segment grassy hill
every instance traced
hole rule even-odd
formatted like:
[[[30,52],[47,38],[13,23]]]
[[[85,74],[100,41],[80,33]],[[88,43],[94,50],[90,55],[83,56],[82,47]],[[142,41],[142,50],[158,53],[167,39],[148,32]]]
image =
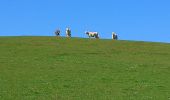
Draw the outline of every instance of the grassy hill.
[[[0,37],[0,100],[170,100],[170,44],[141,42],[123,41],[84,39],[73,38],[71,39],[51,37]]]

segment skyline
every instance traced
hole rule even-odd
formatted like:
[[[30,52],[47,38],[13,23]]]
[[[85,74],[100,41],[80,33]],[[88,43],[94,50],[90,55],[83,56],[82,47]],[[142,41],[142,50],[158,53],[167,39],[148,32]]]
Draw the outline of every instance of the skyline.
[[[74,0],[70,1],[66,0],[48,0],[43,1],[37,0],[36,1],[32,0],[27,1],[17,0],[13,1],[7,0],[2,0],[0,4],[0,14],[1,12],[0,21],[0,25],[1,29],[0,32],[0,36],[55,36],[54,32],[58,27],[61,31],[63,37],[65,34],[65,28],[70,27],[72,31],[72,36],[77,37],[88,38],[84,33],[86,31],[97,31],[102,39],[111,39],[111,33],[115,31],[118,35],[120,40],[131,40],[144,41],[161,42],[165,42],[170,43],[170,28],[169,30],[170,22],[170,6],[169,8],[170,1],[166,0],[159,1],[151,0],[147,1],[147,0],[138,1],[132,0],[127,1],[123,0],[100,0],[102,1],[92,0],[80,1]]]

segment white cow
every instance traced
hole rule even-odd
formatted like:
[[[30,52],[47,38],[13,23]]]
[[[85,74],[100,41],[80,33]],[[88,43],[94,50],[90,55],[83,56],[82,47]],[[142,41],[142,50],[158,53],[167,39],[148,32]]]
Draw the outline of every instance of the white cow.
[[[89,38],[93,37],[97,39],[99,38],[99,36],[98,32],[85,32],[85,35],[86,33],[89,37]]]
[[[117,34],[114,32],[112,32],[112,39],[117,40],[118,38]]]
[[[71,30],[68,28],[66,28],[66,37],[71,37]]]

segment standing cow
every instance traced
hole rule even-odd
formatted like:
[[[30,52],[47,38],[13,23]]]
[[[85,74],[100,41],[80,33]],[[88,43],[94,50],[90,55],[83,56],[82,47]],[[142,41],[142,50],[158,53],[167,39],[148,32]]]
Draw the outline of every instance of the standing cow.
[[[71,29],[70,28],[66,28],[66,37],[71,37]]]
[[[117,40],[118,38],[117,34],[114,32],[112,32],[112,39]]]
[[[55,34],[57,37],[60,36],[60,30],[58,28],[55,32]]]
[[[90,38],[95,37],[93,38],[99,39],[99,35],[98,32],[85,32],[85,35],[86,33],[89,37]]]

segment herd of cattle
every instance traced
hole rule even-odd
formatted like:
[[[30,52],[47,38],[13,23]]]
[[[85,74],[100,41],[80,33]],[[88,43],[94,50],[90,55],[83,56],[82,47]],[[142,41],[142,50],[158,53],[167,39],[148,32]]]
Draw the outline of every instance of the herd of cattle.
[[[97,32],[87,32],[89,31],[85,32],[85,34],[87,34],[89,38],[94,38],[99,39],[99,33]],[[70,28],[66,28],[66,37],[70,38],[71,36],[71,29]],[[112,32],[112,39],[117,40],[118,39],[118,35],[114,32]],[[58,28],[55,32],[56,37],[57,36],[60,36],[60,30]]]

